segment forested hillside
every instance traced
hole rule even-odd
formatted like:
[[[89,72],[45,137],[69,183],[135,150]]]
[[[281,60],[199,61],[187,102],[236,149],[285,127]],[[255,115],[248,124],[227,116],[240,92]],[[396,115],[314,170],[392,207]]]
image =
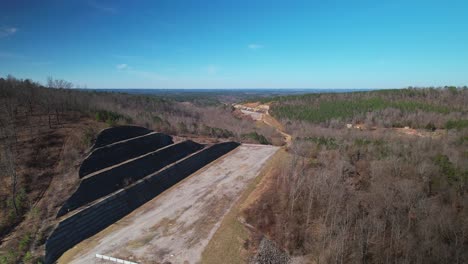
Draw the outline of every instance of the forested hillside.
[[[267,181],[269,186],[259,199],[244,211],[246,220],[294,257],[309,263],[468,263],[468,155],[468,90],[463,88],[442,88],[438,89],[413,89],[335,94],[315,94],[264,99],[272,106],[270,112],[282,122],[286,129],[293,137],[293,142],[284,159]]]
[[[439,128],[444,128],[467,114],[468,96],[468,89],[451,87],[449,88],[415,88],[395,90],[385,90],[366,92],[314,94],[287,96],[265,99],[261,101],[273,101],[271,113],[276,117],[285,121],[289,120],[304,121],[328,127],[344,127],[345,123],[364,124],[369,126],[392,127],[401,127],[408,126],[414,128],[424,128],[429,126]]]
[[[280,138],[273,129],[265,126],[259,127],[248,120],[237,118],[231,114],[231,106],[220,104],[202,106],[181,100],[163,99],[157,96],[137,95],[71,89],[74,84],[61,80],[49,79],[45,86],[30,80],[22,80],[9,76],[0,80],[0,216],[0,263],[34,262],[49,232],[49,226],[53,222],[58,209],[78,184],[77,168],[82,160],[88,153],[96,134],[106,127],[125,124],[138,125],[154,130],[182,137],[195,138],[201,142],[210,142],[229,139],[256,143],[257,139],[245,136],[253,133],[267,137],[270,142],[275,138]]]

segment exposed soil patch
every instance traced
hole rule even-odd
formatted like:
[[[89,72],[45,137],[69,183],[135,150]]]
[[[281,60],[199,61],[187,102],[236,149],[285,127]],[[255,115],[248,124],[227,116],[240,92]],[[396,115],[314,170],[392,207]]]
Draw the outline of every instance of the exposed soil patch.
[[[236,115],[244,116],[256,121],[262,122],[267,125],[275,129],[278,133],[282,135],[284,143],[289,147],[292,141],[292,136],[285,132],[284,126],[272,116],[269,113],[269,105],[257,103],[248,103],[235,105],[236,111],[237,111]]]

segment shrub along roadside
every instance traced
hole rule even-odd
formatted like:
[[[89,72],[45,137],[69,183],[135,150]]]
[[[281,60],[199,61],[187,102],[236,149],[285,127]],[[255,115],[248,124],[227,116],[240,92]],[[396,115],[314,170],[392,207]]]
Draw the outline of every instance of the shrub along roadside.
[[[245,134],[244,133],[241,137],[244,139],[252,139],[261,144],[265,145],[269,145],[271,144],[266,137],[254,131],[254,132],[249,133]]]
[[[445,126],[446,129],[455,129],[460,130],[468,127],[468,120],[448,120]]]

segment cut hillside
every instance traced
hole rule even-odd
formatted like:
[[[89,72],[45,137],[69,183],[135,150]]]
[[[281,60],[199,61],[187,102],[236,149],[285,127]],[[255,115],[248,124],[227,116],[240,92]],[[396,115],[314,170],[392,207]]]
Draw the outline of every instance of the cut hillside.
[[[80,164],[90,152],[95,137],[98,132],[110,126],[120,126],[119,130],[126,133],[107,135],[103,132],[92,149],[98,150],[109,144],[137,137],[153,137],[149,133],[153,131],[160,131],[175,135],[176,142],[193,138],[200,142],[214,144],[220,141],[237,140],[242,141],[242,135],[256,131],[266,136],[273,135],[272,131],[267,128],[259,128],[245,120],[238,119],[232,116],[231,109],[222,105],[200,106],[152,96],[64,89],[58,86],[45,87],[28,79],[22,80],[9,76],[5,79],[0,77],[0,142],[1,146],[0,173],[0,263],[32,262],[41,255],[39,248],[43,246],[58,211],[79,185],[78,169]],[[140,126],[136,131],[134,125]]]
[[[127,151],[121,151],[118,159],[121,163],[102,170],[97,173],[82,178],[79,187],[60,210],[57,223],[52,226],[53,231],[47,235],[45,246],[45,263],[53,263],[65,252],[83,240],[89,238],[130,213],[179,182],[218,158],[241,145],[235,142],[224,142],[206,146],[189,140],[163,147],[158,150],[140,148],[138,144],[126,144],[135,140],[147,141],[144,137],[137,137],[109,144],[93,150],[88,158],[102,154],[100,150],[104,148],[112,148],[124,142]],[[158,138],[165,142],[173,142],[171,137],[161,134]],[[136,158],[130,154],[139,149],[147,151]],[[107,129],[106,133],[119,132],[119,127]],[[160,146],[158,140],[150,143],[156,147]],[[147,135],[156,135],[152,132]]]
[[[202,145],[189,140],[173,144],[155,151],[144,153],[139,157],[133,159],[129,157],[117,165],[103,169],[97,173],[89,175],[82,179],[79,186],[76,190],[65,203],[58,213],[58,216],[62,216],[68,212],[114,192],[127,186],[143,178],[148,175],[165,167],[203,148],[203,145]],[[126,153],[121,151],[121,156],[125,157]],[[94,151],[91,156],[95,154]]]

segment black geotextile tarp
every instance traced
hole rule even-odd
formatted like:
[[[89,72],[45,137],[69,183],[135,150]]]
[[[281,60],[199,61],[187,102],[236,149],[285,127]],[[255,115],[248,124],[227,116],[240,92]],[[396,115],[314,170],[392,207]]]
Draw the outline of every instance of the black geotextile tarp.
[[[99,133],[93,146],[93,149],[101,147],[110,144],[120,141],[135,137],[141,136],[153,132],[147,128],[136,126],[118,126],[110,128],[104,130]]]
[[[169,188],[206,165],[239,146],[239,143],[233,142],[224,142],[204,149],[164,169],[159,172],[149,176],[122,190],[92,205],[61,221],[54,230],[45,243],[45,264],[53,263],[66,251],[85,239],[89,238],[120,219]]]
[[[78,188],[75,192],[65,203],[58,213],[58,217],[63,215],[75,209],[104,196],[114,192],[144,177],[161,169],[166,166],[195,152],[203,148],[203,145],[194,142],[189,140],[162,148],[130,162],[126,163],[120,165],[91,176],[83,178]]]
[[[154,133],[151,134],[110,145],[100,148],[94,150],[82,163],[79,170],[79,177],[81,178],[89,174],[125,161],[140,156],[171,144],[173,144],[172,137],[161,133]]]

